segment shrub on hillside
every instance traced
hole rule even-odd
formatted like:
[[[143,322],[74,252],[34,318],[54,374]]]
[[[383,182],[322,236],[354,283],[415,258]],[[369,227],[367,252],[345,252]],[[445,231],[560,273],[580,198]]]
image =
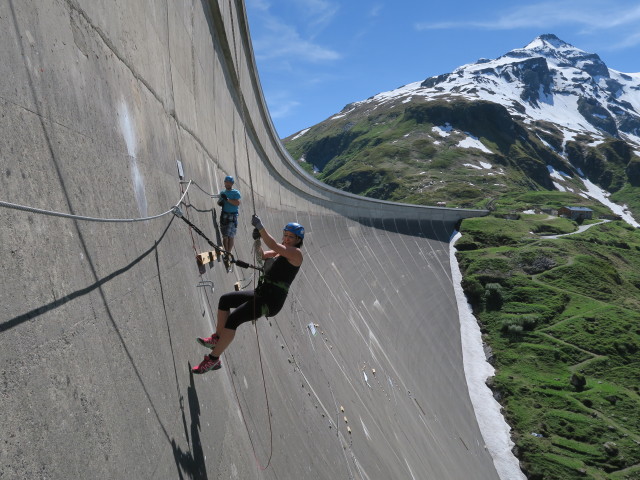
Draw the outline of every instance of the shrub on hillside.
[[[461,283],[464,293],[474,312],[478,310],[481,306],[483,297],[485,290],[480,281],[476,277],[471,276],[463,278]]]
[[[498,283],[488,283],[485,287],[484,298],[485,308],[489,311],[496,310],[500,310],[503,304],[503,295],[502,286]]]
[[[520,259],[521,261],[520,266],[525,273],[533,275],[534,274],[538,274],[551,269],[555,267],[558,263],[550,256],[544,255],[536,252],[536,255],[528,258],[521,255]]]
[[[585,376],[579,373],[573,373],[570,378],[570,384],[579,392],[583,390],[586,385],[586,380]]]
[[[539,316],[535,314],[521,314],[515,315],[511,314],[507,314],[502,317],[501,324],[501,329],[503,333],[514,336],[517,336],[521,334],[525,331],[530,331],[535,328],[539,320]]]

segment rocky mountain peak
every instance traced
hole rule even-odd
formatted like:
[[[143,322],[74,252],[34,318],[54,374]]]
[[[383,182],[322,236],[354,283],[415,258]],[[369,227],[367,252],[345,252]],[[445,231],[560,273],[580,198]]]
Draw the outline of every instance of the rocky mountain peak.
[[[561,68],[566,68],[571,67],[585,72],[591,77],[596,79],[600,77],[610,78],[609,70],[605,64],[597,54],[586,52],[560,39],[555,34],[544,34],[535,39],[523,48],[514,50],[505,54],[502,58],[519,58],[542,57],[546,59],[552,67]]]
[[[560,39],[554,34],[544,34],[537,37],[526,46],[523,48],[528,50],[551,49],[564,49],[569,48],[573,49],[576,48]]]
[[[485,100],[501,104],[515,115],[523,115],[525,122],[553,120],[569,140],[580,132],[599,138],[611,136],[624,139],[640,147],[640,74],[625,74],[609,69],[597,54],[586,52],[562,40],[553,34],[545,34],[537,37],[523,48],[514,49],[493,60],[483,58],[475,63],[464,65],[450,73],[428,78],[419,84],[411,84],[402,89],[372,97],[385,101],[394,97],[394,93],[418,95],[428,98],[440,98],[444,96],[462,96],[470,100]]]

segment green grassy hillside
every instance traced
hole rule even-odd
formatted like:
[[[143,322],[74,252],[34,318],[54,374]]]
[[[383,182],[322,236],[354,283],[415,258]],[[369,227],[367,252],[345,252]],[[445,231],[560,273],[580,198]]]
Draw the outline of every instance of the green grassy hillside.
[[[505,195],[512,197],[532,191],[557,191],[554,183],[561,183],[569,203],[581,202],[580,192],[585,189],[580,176],[585,175],[594,183],[613,193],[616,199],[640,212],[640,159],[625,142],[612,138],[602,143],[594,143],[590,136],[579,136],[564,145],[566,155],[570,163],[557,153],[563,148],[563,136],[559,130],[550,123],[523,124],[500,105],[483,101],[470,102],[462,99],[431,101],[417,99],[407,103],[388,103],[371,110],[369,106],[345,107],[349,114],[334,117],[284,141],[287,151],[310,172],[315,171],[318,179],[340,189],[375,198],[425,205],[434,205],[446,201],[447,206],[473,208],[491,208],[493,202]],[[549,168],[563,173],[561,179],[550,177]]]
[[[513,428],[518,456],[530,479],[640,479],[640,312],[640,231],[621,222],[596,225],[582,233],[549,240],[540,238],[536,231],[560,233],[576,229],[568,219],[550,219],[545,215],[522,215],[519,221],[490,217],[463,220],[461,228],[462,235],[458,259],[463,273],[463,287],[480,323],[484,340],[492,349],[496,375],[490,383],[503,408],[506,419]]]

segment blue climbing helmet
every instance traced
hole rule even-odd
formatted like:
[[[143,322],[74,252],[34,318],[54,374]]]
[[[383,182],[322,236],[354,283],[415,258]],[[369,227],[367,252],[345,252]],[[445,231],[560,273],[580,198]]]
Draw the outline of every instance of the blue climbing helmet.
[[[288,231],[292,233],[301,239],[304,239],[304,227],[298,223],[292,222],[290,223],[289,223],[284,227],[284,231]]]
[[[234,183],[235,183],[234,177],[232,176],[226,176],[224,180],[224,182],[229,182],[233,184]]]

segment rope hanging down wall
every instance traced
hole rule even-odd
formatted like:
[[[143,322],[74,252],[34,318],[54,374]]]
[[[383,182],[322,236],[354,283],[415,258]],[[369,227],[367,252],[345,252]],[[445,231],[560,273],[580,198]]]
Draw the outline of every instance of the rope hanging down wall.
[[[255,332],[261,371],[269,421],[270,442],[269,455],[265,466],[260,463],[257,455],[254,443],[242,410],[237,390],[232,375],[230,376],[242,418],[244,424],[251,444],[255,460],[260,470],[265,471],[270,465],[273,453],[273,431],[271,423],[271,410],[267,393],[265,376],[259,337],[255,318],[252,322]],[[247,129],[247,123],[245,113],[247,106],[242,93],[242,88],[237,88],[240,113],[244,139],[249,181],[249,185],[251,196],[253,215],[256,215],[255,194],[252,175],[251,164],[249,153]],[[260,266],[257,267],[252,265],[250,267],[264,273],[262,260],[259,254],[259,249],[261,240],[258,238],[254,240],[253,250],[255,262]],[[235,53],[235,64],[238,70],[231,68],[230,70],[237,74],[238,87],[240,83],[240,70],[236,48]],[[233,37],[235,45],[235,34],[234,23],[232,19],[231,23]],[[253,306],[254,319],[256,316],[256,305],[254,301]],[[254,275],[253,281],[254,292],[256,288]],[[234,125],[234,135],[235,133],[235,123]],[[236,260],[236,264],[241,266]]]

